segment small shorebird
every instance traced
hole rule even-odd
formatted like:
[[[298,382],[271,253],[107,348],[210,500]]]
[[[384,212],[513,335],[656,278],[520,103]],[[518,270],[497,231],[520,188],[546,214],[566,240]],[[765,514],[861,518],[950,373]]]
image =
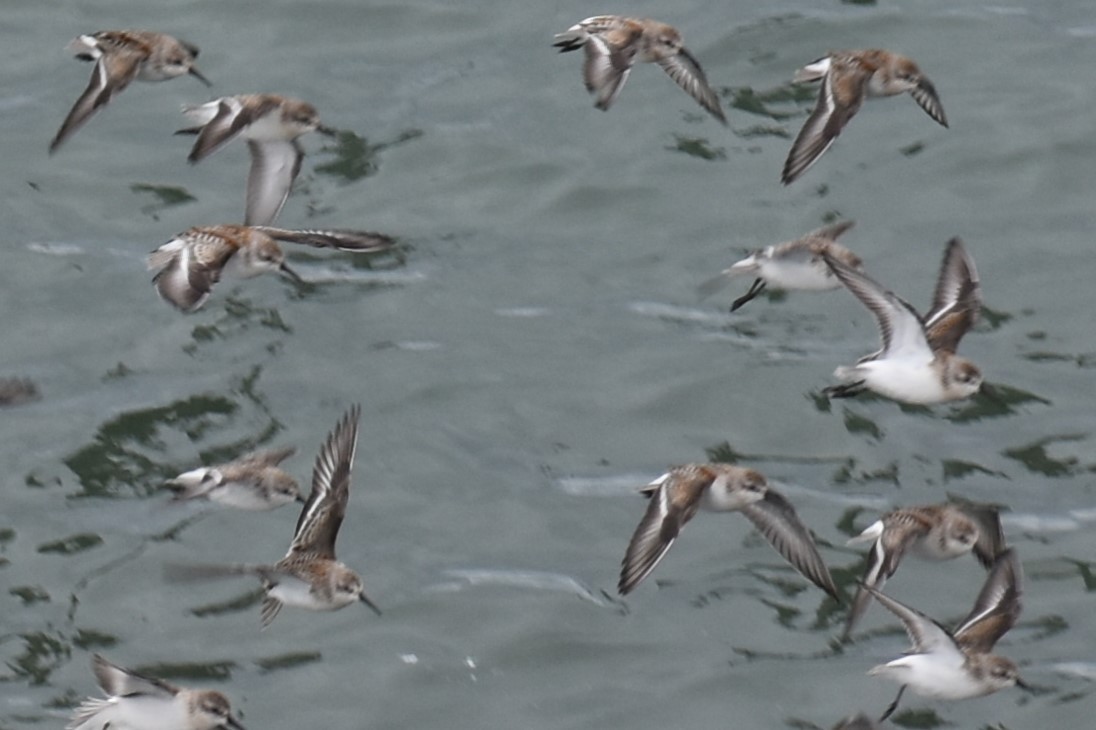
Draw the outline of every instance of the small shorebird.
[[[725,286],[733,278],[742,274],[756,277],[747,293],[733,301],[730,311],[735,311],[760,294],[767,286],[782,290],[829,290],[843,286],[824,261],[822,254],[827,253],[855,270],[861,270],[861,259],[835,240],[854,225],[854,221],[842,221],[812,231],[797,239],[757,250],[698,287],[701,297],[709,296]]]
[[[191,163],[197,163],[237,136],[247,140],[251,161],[246,194],[245,225],[269,225],[274,222],[288,197],[292,184],[300,170],[304,152],[298,140],[301,135],[314,131],[333,137],[337,131],[321,124],[317,110],[311,104],[285,96],[270,94],[251,94],[220,98],[204,104],[184,107],[184,113],[200,126],[179,130],[175,134],[194,134],[198,136],[187,160]]]
[[[199,52],[197,47],[166,34],[142,30],[101,31],[79,36],[66,46],[80,60],[96,62],[89,84],[69,113],[50,144],[49,150],[51,155],[100,109],[108,104],[112,98],[123,90],[135,79],[150,82],[167,80],[185,74],[192,75],[208,86],[210,82],[198,71],[194,64]]]
[[[934,86],[911,59],[885,49],[835,51],[796,72],[793,81],[797,83],[821,80],[822,84],[817,104],[793,143],[782,172],[782,182],[786,185],[796,180],[826,152],[851,118],[855,115],[866,98],[909,93],[925,112],[945,128],[949,125]]]
[[[379,615],[381,610],[365,595],[362,579],[357,573],[336,559],[335,541],[346,512],[361,409],[355,404],[343,417],[327,438],[316,459],[311,492],[299,518],[292,543],[285,557],[272,565],[169,565],[166,570],[167,579],[178,581],[195,581],[254,574],[260,578],[266,593],[261,605],[261,624],[266,629],[285,604],[316,611],[334,611],[356,602],[363,603]]]
[[[297,480],[277,466],[282,461],[295,453],[296,447],[286,447],[281,449],[257,451],[246,454],[233,461],[210,467],[202,467],[183,473],[165,484],[175,492],[174,501],[204,499],[238,509],[262,511],[270,510],[295,501],[303,503],[304,499],[300,494]]]
[[[92,657],[92,669],[99,685],[107,697],[103,699],[87,697],[76,710],[65,730],[244,730],[232,713],[230,703],[225,695],[216,690],[195,690],[179,687],[162,680],[145,677],[113,664],[97,654]]]
[[[371,232],[336,230],[309,230],[297,231],[261,226],[225,225],[192,227],[161,246],[150,254],[147,260],[149,270],[156,271],[152,281],[163,299],[184,312],[193,312],[205,303],[224,270],[230,265],[238,276],[247,278],[274,271],[285,274],[298,283],[305,283],[286,263],[284,253],[278,245],[278,241],[335,249],[356,253],[378,253],[391,249],[395,242],[388,236]]]
[[[848,640],[855,625],[869,606],[871,595],[864,586],[879,590],[894,575],[901,560],[908,553],[933,561],[950,560],[972,552],[987,570],[993,565],[998,554],[1006,548],[998,510],[995,506],[963,502],[899,508],[888,512],[846,544],[853,545],[868,542],[872,543],[866,570],[849,612],[842,638]]]
[[[1020,563],[1014,549],[1007,549],[998,555],[969,615],[950,633],[932,619],[866,585],[872,596],[902,621],[913,646],[903,656],[871,669],[869,674],[888,678],[903,685],[880,719],[885,721],[896,709],[907,686],[921,696],[936,699],[955,700],[984,696],[1014,685],[1030,689],[1019,677],[1017,665],[1010,659],[991,653],[993,646],[1015,623],[1021,611],[1022,575]]]
[[[953,238],[947,244],[930,312],[922,319],[910,305],[861,272],[856,271],[834,257],[824,253],[823,257],[838,278],[875,316],[880,329],[883,345],[881,350],[863,357],[852,367],[838,367],[833,375],[845,384],[826,388],[823,392],[832,397],[847,397],[868,389],[895,400],[912,404],[933,404],[970,397],[981,389],[983,377],[978,367],[968,360],[955,354],[960,340],[974,325],[979,315],[982,302],[980,283],[973,261],[958,238]]]
[[[787,500],[769,486],[764,476],[757,471],[728,464],[712,463],[683,465],[672,469],[641,490],[650,500],[649,507],[630,540],[623,563],[618,588],[621,595],[628,594],[651,573],[675,541],[684,525],[701,509],[720,512],[738,511],[744,514],[775,548],[798,572],[838,601],[840,596],[809,532]]]
[[[607,15],[587,18],[555,36],[555,45],[561,53],[584,49],[585,55],[583,74],[586,90],[597,96],[596,109],[608,110],[617,97],[636,62],[658,63],[674,81],[707,111],[726,126],[727,121],[717,95],[710,86],[698,61],[684,46],[681,34],[675,27],[653,20]]]

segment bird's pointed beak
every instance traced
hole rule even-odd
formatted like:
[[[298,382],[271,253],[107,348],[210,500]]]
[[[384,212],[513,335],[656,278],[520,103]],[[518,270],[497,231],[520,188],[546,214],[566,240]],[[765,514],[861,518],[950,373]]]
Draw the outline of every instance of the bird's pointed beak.
[[[382,615],[381,611],[363,592],[359,597],[360,601],[374,611],[378,616]]]
[[[338,129],[321,124],[316,127],[317,132],[326,136],[333,137],[337,136],[339,131]]]
[[[295,501],[299,503],[306,504],[307,500],[303,495],[299,494],[295,497]]]
[[[306,283],[299,275],[284,262],[283,261],[279,268],[281,272],[293,280],[295,283],[303,285]]]
[[[1021,678],[1017,676],[1016,682],[1016,686],[1021,689],[1027,692],[1036,692],[1035,687],[1026,682]]]
[[[191,66],[188,71],[188,74],[193,76],[199,80],[208,87],[212,87],[212,83],[195,67]]]
[[[231,714],[229,714],[225,723],[224,727],[230,728],[232,730],[246,730],[242,724]]]

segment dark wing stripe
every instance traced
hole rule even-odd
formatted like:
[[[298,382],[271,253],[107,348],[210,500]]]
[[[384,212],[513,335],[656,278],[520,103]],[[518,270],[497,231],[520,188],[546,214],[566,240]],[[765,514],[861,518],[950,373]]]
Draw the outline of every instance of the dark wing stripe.
[[[113,664],[100,655],[94,654],[92,661],[93,671],[100,686],[108,696],[127,697],[145,695],[162,698],[174,698],[178,692],[178,688],[171,684],[162,680],[146,677]]]
[[[976,323],[982,306],[982,298],[979,278],[973,260],[957,237],[948,241],[934,293],[932,308],[925,318],[926,334],[931,348],[935,351],[955,352],[961,339]]]
[[[769,488],[762,500],[749,504],[740,510],[766,538],[775,549],[801,574],[838,601],[840,597],[829,571],[818,551],[812,536],[800,520],[792,505],[781,495]]]
[[[217,110],[213,118],[204,125],[199,128],[198,136],[187,159],[192,164],[202,160],[231,138],[231,122],[234,110],[227,100],[223,99],[218,102]]]
[[[946,245],[933,295],[932,307],[926,317],[926,321],[931,321],[936,314],[952,308],[959,299],[965,283],[972,280],[977,283],[977,275],[966,265],[970,257],[966,256],[960,239],[956,237],[951,239]]]
[[[374,232],[346,230],[293,230],[281,229],[264,226],[255,226],[258,230],[280,241],[311,246],[319,248],[332,248],[353,253],[379,253],[390,249],[396,244],[396,240],[384,234]]]
[[[618,588],[620,595],[627,595],[653,571],[675,541],[682,523],[679,517],[672,516],[667,487],[664,483],[654,494],[640,523],[637,527],[629,543],[622,565]]]
[[[829,254],[824,252],[823,257],[834,273],[845,285],[874,315],[880,328],[884,356],[890,353],[893,346],[901,346],[904,342],[895,342],[897,336],[905,335],[912,340],[916,336],[914,332],[906,331],[907,328],[916,328],[927,352],[928,344],[924,337],[922,321],[915,309],[892,292],[884,288],[865,274],[853,270]],[[913,319],[902,320],[908,316]]]
[[[245,225],[264,226],[274,222],[284,205],[291,191],[293,183],[299,172],[303,160],[304,152],[297,141],[265,141],[247,140],[251,159],[246,195]]]
[[[831,126],[835,112],[828,98],[828,88],[823,84],[818,102],[794,141],[784,165],[781,178],[785,186],[795,181],[826,152],[841,131],[841,125]]]
[[[933,119],[946,128],[949,127],[945,113],[934,86],[929,79],[922,77],[917,86],[910,91],[911,95],[922,109]]]
[[[1021,613],[1022,579],[1022,570],[1015,550],[1010,548],[1000,554],[986,579],[972,610],[955,631],[955,639],[961,647],[979,653],[990,651],[994,645],[1015,623]]]
[[[263,599],[261,604],[260,617],[261,627],[264,629],[268,627],[280,612],[283,604],[277,599],[267,594]]]
[[[995,506],[965,504],[961,506],[963,512],[975,522],[979,531],[979,535],[973,550],[976,557],[983,566],[988,569],[992,568],[998,557],[1006,549],[1006,544],[998,510]]]
[[[126,88],[137,75],[142,58],[139,54],[121,52],[103,53],[96,63],[87,86],[66,117],[51,143],[49,149],[52,155],[63,143],[116,95]]]
[[[930,652],[941,647],[950,647],[959,652],[958,645],[949,633],[936,622],[921,612],[911,608],[868,586],[864,586],[877,601],[897,616],[902,622],[912,645],[912,653],[919,653]]]
[[[842,636],[843,641],[849,638],[855,626],[867,611],[871,601],[871,594],[865,589],[865,585],[870,586],[876,590],[881,590],[890,574],[883,569],[886,562],[887,557],[882,535],[872,545],[861,584],[858,588],[848,614]]]
[[[629,75],[635,53],[612,49],[604,39],[591,35],[586,45],[584,68],[584,82],[588,91],[597,95],[596,107],[605,111],[612,105],[622,89]]]
[[[782,182],[786,185],[796,180],[820,158],[834,142],[848,122],[857,112],[862,102],[862,94],[845,94],[849,99],[840,100],[833,86],[834,73],[832,69],[823,79],[816,105],[795,140],[787,158],[782,175]],[[856,83],[862,85],[868,78],[863,74]],[[831,64],[837,63],[837,59],[832,59]]]
[[[360,406],[356,405],[349,409],[328,437],[317,456],[314,468],[311,492],[299,518],[294,538],[287,556],[299,553],[307,553],[330,559],[335,559],[335,541],[344,516],[349,494],[351,473],[356,447]]]
[[[659,64],[677,85],[682,89],[723,124],[727,126],[727,119],[721,107],[718,96],[710,86],[698,61],[684,47],[678,54],[661,60]]]

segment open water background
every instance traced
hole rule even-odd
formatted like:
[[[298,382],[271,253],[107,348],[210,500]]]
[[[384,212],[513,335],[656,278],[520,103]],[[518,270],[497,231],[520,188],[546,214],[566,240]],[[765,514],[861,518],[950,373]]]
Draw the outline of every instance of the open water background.
[[[674,464],[700,460],[724,446],[779,486],[817,534],[837,580],[850,592],[863,562],[843,541],[891,505],[940,502],[950,494],[1007,505],[1006,530],[1026,569],[1025,614],[999,646],[1041,690],[948,704],[908,696],[897,719],[922,727],[1081,728],[1091,723],[1096,660],[1093,617],[1096,321],[1093,295],[1096,15],[1082,0],[1012,3],[681,0],[674,3],[349,2],[8,2],[0,15],[0,312],[0,375],[33,377],[43,399],[0,413],[0,729],[59,727],[78,698],[97,693],[87,660],[94,650],[123,665],[229,693],[249,728],[826,728],[854,710],[882,711],[895,687],[864,672],[907,647],[893,617],[874,606],[855,645],[834,649],[844,613],[788,568],[740,516],[700,514],[649,581],[625,602],[612,599],[619,561],[645,504],[629,492]],[[701,303],[695,287],[748,249],[791,239],[839,215],[858,221],[845,239],[874,275],[918,307],[927,306],[945,240],[960,234],[978,262],[988,313],[962,346],[1005,399],[912,410],[883,400],[821,401],[832,370],[876,347],[875,323],[846,291],[758,299],[732,316],[725,309],[747,281]],[[292,251],[291,262],[318,286],[304,294],[276,277],[223,282],[200,313],[184,317],[156,299],[143,263],[147,252],[190,226],[240,220],[248,154],[238,142],[197,166],[188,166],[179,105],[259,90],[304,97],[345,134],[341,147],[316,137],[279,225],[384,230],[405,243],[404,259],[370,264],[328,252]],[[180,587],[163,581],[165,562],[274,561],[287,549],[296,510],[257,514],[165,505],[163,478],[258,445],[298,445],[288,467],[306,484],[317,447],[351,402],[364,406],[353,493],[338,547],[386,613],[380,619],[354,606],[330,615],[288,610],[260,633],[255,585],[244,581]],[[816,94],[788,84],[794,70],[834,48],[884,47],[915,57],[939,89],[952,129],[939,128],[906,97],[869,102],[825,157],[790,189],[779,185],[780,165]],[[721,128],[653,66],[637,67],[610,113],[598,112],[581,86],[581,54],[556,55],[551,34],[600,11],[655,17],[677,25],[729,107],[730,129]],[[189,78],[128,88],[51,158],[45,147],[92,71],[62,50],[80,32],[131,27],[163,30],[198,44],[210,91]],[[964,616],[984,576],[973,558],[940,565],[908,561],[887,590],[945,622]]]

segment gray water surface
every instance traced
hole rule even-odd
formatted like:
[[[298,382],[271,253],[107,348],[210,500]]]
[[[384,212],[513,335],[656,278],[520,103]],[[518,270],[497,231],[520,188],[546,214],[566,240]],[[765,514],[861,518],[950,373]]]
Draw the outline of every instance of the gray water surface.
[[[7,3],[0,22],[3,246],[0,375],[32,377],[42,399],[0,412],[0,728],[60,727],[79,698],[99,693],[87,665],[91,652],[175,681],[225,690],[250,728],[826,728],[855,711],[882,712],[896,687],[864,673],[908,646],[893,616],[873,606],[854,645],[836,647],[845,612],[786,566],[742,516],[700,514],[652,577],[624,602],[614,596],[619,560],[646,505],[631,490],[677,463],[730,456],[767,474],[815,532],[837,581],[851,596],[863,557],[843,542],[888,506],[942,501],[950,494],[1006,505],[1005,529],[1027,572],[1023,617],[998,646],[1042,692],[1011,690],[968,702],[936,703],[908,695],[897,719],[919,727],[1083,728],[1091,723],[1095,652],[1092,637],[1096,319],[1092,318],[1095,22],[1089,2],[847,4],[806,0],[654,3],[367,2],[162,2]],[[726,309],[748,282],[701,303],[695,287],[749,249],[791,239],[839,216],[858,221],[845,239],[874,275],[918,307],[927,307],[945,241],[961,235],[978,264],[988,312],[962,346],[1002,397],[923,409],[872,399],[826,402],[817,396],[834,371],[876,347],[871,315],[845,291],[760,297],[732,316]],[[223,281],[202,311],[185,317],[158,300],[143,265],[146,253],[188,227],[240,220],[248,154],[240,142],[191,167],[180,104],[263,90],[310,100],[342,141],[304,138],[309,155],[279,225],[375,229],[401,238],[403,257],[367,264],[340,253],[292,250],[292,265],[317,286],[302,292],[277,277]],[[159,484],[172,474],[261,445],[298,445],[287,466],[305,484],[322,438],[351,402],[364,407],[352,495],[338,556],[362,573],[382,618],[354,606],[328,615],[288,609],[260,633],[257,585],[246,580],[184,586],[164,582],[165,562],[276,561],[291,540],[295,508],[260,515],[168,504]],[[868,102],[824,158],[791,188],[779,185],[780,166],[815,94],[789,85],[793,71],[833,48],[885,47],[916,58],[939,90],[952,128],[939,128],[907,97]],[[551,36],[592,13],[623,11],[676,24],[728,106],[729,129],[707,116],[655,66],[637,67],[610,113],[597,112],[581,84],[581,54],[557,55]],[[165,31],[199,44],[209,91],[190,78],[129,87],[51,158],[46,146],[92,71],[63,50],[77,33],[130,26]],[[985,574],[972,558],[940,565],[909,561],[888,585],[889,593],[948,623],[967,613]]]

